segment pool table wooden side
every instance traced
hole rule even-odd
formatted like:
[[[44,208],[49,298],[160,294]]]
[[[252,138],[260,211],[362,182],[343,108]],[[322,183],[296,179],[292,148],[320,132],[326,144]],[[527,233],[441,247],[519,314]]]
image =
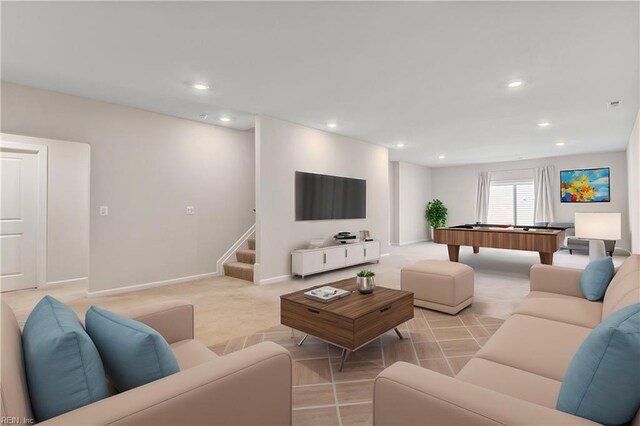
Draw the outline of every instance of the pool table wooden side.
[[[552,264],[554,252],[562,246],[566,232],[560,230],[546,231],[530,231],[507,229],[483,228],[472,229],[450,228],[439,228],[434,230],[434,242],[448,245],[449,260],[457,262],[459,257],[459,246],[470,246],[474,247],[474,253],[478,253],[480,247],[533,251],[539,252],[541,263],[546,264]]]

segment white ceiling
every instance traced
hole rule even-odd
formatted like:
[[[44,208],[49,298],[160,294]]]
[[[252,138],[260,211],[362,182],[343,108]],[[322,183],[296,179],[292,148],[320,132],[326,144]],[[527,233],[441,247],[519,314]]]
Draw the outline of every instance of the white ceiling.
[[[326,130],[326,122],[336,120],[336,132],[388,147],[404,142],[403,149],[391,149],[391,158],[437,166],[625,149],[639,104],[639,2],[319,2],[237,3],[187,2],[2,2],[2,79],[191,119],[205,112],[213,124],[222,113],[234,117],[229,127],[251,129],[255,114],[263,114]],[[200,93],[188,86],[195,81],[208,82],[213,89]],[[526,82],[518,90],[505,87],[512,78]],[[622,100],[619,108],[606,107],[611,100]],[[539,121],[550,121],[548,128],[537,127]],[[554,145],[560,139],[567,143],[562,148]]]

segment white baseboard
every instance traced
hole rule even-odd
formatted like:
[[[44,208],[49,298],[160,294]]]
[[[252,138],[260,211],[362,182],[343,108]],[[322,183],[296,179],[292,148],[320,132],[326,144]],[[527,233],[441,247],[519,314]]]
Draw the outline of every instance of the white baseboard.
[[[266,285],[275,283],[285,281],[291,278],[291,275],[280,275],[282,276],[278,276],[266,279],[260,280],[259,283],[261,285]]]
[[[153,282],[132,285],[110,289],[94,291],[88,291],[87,296],[91,298],[125,293],[147,289],[156,287],[160,287],[192,281],[220,276],[221,275],[218,271],[208,273],[165,280]]]
[[[81,278],[65,279],[67,280],[50,281],[45,283],[46,286],[55,286],[67,284],[87,284],[90,278],[86,277],[79,277]]]
[[[408,241],[397,244],[397,245],[402,246],[419,243],[422,242],[431,241],[428,239],[420,239],[418,240]]]

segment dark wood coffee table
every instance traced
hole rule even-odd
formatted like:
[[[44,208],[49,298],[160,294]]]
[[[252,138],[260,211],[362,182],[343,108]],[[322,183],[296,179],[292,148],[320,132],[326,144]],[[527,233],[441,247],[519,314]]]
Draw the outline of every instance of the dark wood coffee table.
[[[379,337],[393,328],[400,339],[404,338],[396,327],[413,318],[413,293],[377,286],[372,294],[360,294],[356,288],[356,278],[346,279],[326,285],[352,291],[352,295],[327,303],[319,302],[305,297],[304,294],[309,288],[281,296],[281,323],[285,325],[311,335],[343,349],[340,366],[340,372],[349,354]],[[302,345],[307,335],[297,344]]]

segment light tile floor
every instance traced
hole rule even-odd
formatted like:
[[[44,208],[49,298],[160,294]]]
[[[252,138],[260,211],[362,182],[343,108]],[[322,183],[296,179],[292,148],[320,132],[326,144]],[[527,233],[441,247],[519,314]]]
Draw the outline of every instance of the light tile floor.
[[[399,327],[405,338],[401,341],[392,330],[349,356],[341,373],[339,369],[340,350],[309,335],[302,347],[295,345],[304,335],[283,326],[278,326],[242,338],[238,338],[212,346],[212,350],[221,355],[230,353],[263,341],[274,341],[289,350],[293,359],[293,425],[372,425],[372,403],[374,379],[385,368],[398,361],[407,362],[451,376],[458,373],[503,321],[499,319],[473,314],[469,308],[454,317],[425,309],[415,308],[413,319]]]

